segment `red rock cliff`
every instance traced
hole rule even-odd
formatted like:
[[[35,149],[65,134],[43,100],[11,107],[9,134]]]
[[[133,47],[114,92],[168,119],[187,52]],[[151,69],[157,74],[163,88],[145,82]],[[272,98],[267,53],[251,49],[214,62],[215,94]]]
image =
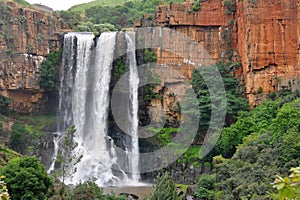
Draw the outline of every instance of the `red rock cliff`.
[[[262,87],[262,92],[266,94],[283,89],[289,89],[296,90],[299,86],[300,70],[299,65],[300,29],[299,22],[300,13],[299,0],[287,0],[281,1],[267,0],[247,1],[245,0],[241,2],[237,1],[238,42],[238,51],[240,55],[243,68],[242,73],[244,77],[244,81],[246,86],[246,92],[251,104],[257,104],[261,102],[260,94],[257,94],[258,88]]]
[[[241,0],[232,1],[235,5],[233,9],[229,11],[228,7],[224,6],[224,1],[216,0],[202,1],[201,10],[197,11],[193,11],[193,4],[189,3],[158,6],[156,13],[152,16],[145,16],[141,21],[137,21],[136,26],[161,26],[170,28],[186,35],[204,47],[208,52],[214,61],[237,61],[242,63],[242,67],[236,71],[236,75],[243,81],[246,87],[246,94],[251,104],[255,105],[259,104],[266,94],[283,89],[290,89],[294,90],[298,88],[300,75],[299,64],[300,34],[299,29],[299,0],[293,0],[276,1],[272,0],[259,0],[255,1]],[[177,63],[181,64],[179,70],[189,78],[190,78],[192,67],[183,62],[183,58],[178,58],[167,52],[158,55],[158,63]]]
[[[64,24],[52,15],[29,7],[21,7],[12,2],[0,2],[0,66],[0,94],[6,96],[10,97],[14,100],[11,105],[11,109],[24,113],[36,113],[41,112],[46,109],[44,103],[48,101],[48,97],[39,85],[39,75],[42,61],[44,60],[50,51],[60,48],[61,44],[61,36],[58,34],[63,32]]]

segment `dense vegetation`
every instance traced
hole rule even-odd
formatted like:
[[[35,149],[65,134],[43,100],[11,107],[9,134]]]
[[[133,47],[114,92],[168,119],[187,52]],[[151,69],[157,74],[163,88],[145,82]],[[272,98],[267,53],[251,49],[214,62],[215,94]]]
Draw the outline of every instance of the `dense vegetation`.
[[[18,152],[24,154],[32,154],[36,149],[35,145],[37,144],[39,139],[44,136],[44,132],[52,129],[52,127],[55,123],[56,121],[56,117],[51,115],[31,116],[19,115],[15,115],[11,117],[14,121],[14,123],[10,132],[9,147]]]
[[[7,165],[1,168],[1,175],[5,176],[5,181],[7,185],[9,194],[11,195],[11,199],[14,200],[24,199],[25,200],[35,200],[44,199],[50,196],[51,189],[53,185],[52,181],[45,170],[43,165],[39,163],[37,159],[33,157],[25,157],[21,158],[15,158],[9,161]]]
[[[70,27],[75,29],[79,25],[83,26],[84,24],[82,22],[84,19],[85,23],[100,24],[111,24],[115,26],[119,31],[123,28],[132,27],[136,19],[140,19],[144,14],[151,14],[155,11],[157,6],[161,4],[171,3],[169,2],[177,3],[184,2],[184,0],[139,0],[117,1],[97,0],[95,1],[75,6],[67,11],[59,12],[58,14],[67,21]],[[81,16],[84,15],[84,17]]]
[[[201,191],[206,191],[201,193],[204,199],[270,199],[270,193],[274,192],[271,184],[274,180],[276,174],[287,175],[288,170],[292,167],[296,167],[299,165],[300,137],[299,133],[300,121],[298,116],[300,116],[300,98],[288,103],[287,102],[299,97],[299,93],[287,95],[276,100],[269,100],[252,111],[240,115],[238,121],[228,128],[225,128],[219,144],[216,148],[220,148],[219,152],[229,157],[233,155],[231,159],[226,159],[221,156],[214,157],[213,165],[214,169],[212,175],[200,177],[198,191],[195,195],[199,196]],[[206,186],[202,179],[209,179],[210,184]]]
[[[243,87],[236,78],[232,77],[231,70],[238,64],[226,63],[218,63],[217,66],[221,74],[226,92],[227,101],[225,125],[221,136],[213,150],[204,160],[199,160],[200,146],[193,146],[187,150],[177,162],[198,167],[202,161],[208,166],[212,166],[211,173],[200,176],[194,196],[199,199],[242,199],[299,199],[299,168],[293,168],[300,165],[300,136],[300,92],[292,93],[272,94],[269,99],[249,112],[247,102],[243,95]],[[114,194],[104,195],[103,190],[93,182],[82,183],[71,189],[59,184],[53,189],[53,181],[35,157],[24,157],[6,147],[1,147],[0,174],[5,176],[5,181],[12,199],[44,199],[48,197],[52,199],[125,199],[125,197],[118,197]],[[99,0],[76,6],[65,12],[56,13],[69,23],[70,27],[80,31],[90,31],[98,33],[102,31],[121,29],[125,27],[131,27],[136,19],[140,18],[143,14],[152,13],[157,5],[171,2],[171,0],[164,1],[158,0],[128,1],[106,0]],[[10,147],[19,152],[30,153],[34,143],[42,134],[46,127],[51,125],[55,119],[53,116],[35,117],[17,116],[11,128]],[[211,110],[214,106],[209,98],[212,94],[208,91],[207,83],[196,69],[193,73],[191,83],[197,95],[200,117],[198,141],[202,140],[210,122]],[[42,67],[40,85],[47,89],[55,89],[57,80],[58,71],[56,66],[60,58],[62,50],[50,53]],[[176,192],[176,185],[167,173],[158,177],[150,199],[179,199]],[[151,142],[160,147],[169,143],[179,129],[172,127],[166,127],[160,130],[150,128],[149,131],[156,133]],[[0,96],[0,113],[8,116],[10,99]],[[118,62],[115,66],[114,76],[119,77],[129,69],[124,63]],[[235,13],[235,1],[224,0],[225,13],[230,14]],[[152,51],[145,49],[143,58],[145,63],[155,62],[156,58]],[[145,102],[157,97],[153,91],[153,87],[148,87],[144,90],[150,95],[145,97]],[[201,1],[196,1],[193,11],[201,10]],[[29,5],[23,0],[14,1],[24,5]],[[1,176],[0,186],[5,189],[5,185]],[[203,68],[202,75],[208,74],[207,68]],[[292,169],[292,176],[288,177],[288,169]],[[263,88],[259,87],[256,93],[261,93]],[[72,139],[64,141],[67,144]],[[67,159],[71,159],[69,154]]]
[[[246,97],[245,99],[243,88],[238,79],[234,77],[231,73],[232,68],[241,64],[235,63],[217,63],[216,66],[221,75],[225,90],[226,94],[226,113],[225,126],[228,126],[234,122],[237,118],[239,111],[248,110],[248,103]],[[216,88],[211,90],[217,92],[219,85],[214,84],[215,78],[211,73],[210,67],[201,67],[201,69],[197,69],[193,71],[191,83],[195,92],[197,96],[199,106],[200,120],[200,125],[199,123],[200,131],[207,129],[211,120],[211,112],[212,108],[218,106],[211,103],[211,97],[214,95],[216,99],[220,98],[216,92],[216,94],[211,94],[207,86],[209,84]],[[207,81],[203,77],[203,76],[209,77]],[[201,71],[201,73],[198,72]]]
[[[53,184],[53,178],[49,176],[45,170],[43,165],[38,161],[36,157],[19,157],[19,154],[18,157],[12,158],[10,160],[6,165],[0,168],[0,197],[5,200],[10,199],[6,197],[9,197],[13,200],[32,200],[49,199],[56,200],[54,199],[77,200],[85,199],[88,200],[123,200],[127,199],[123,196],[118,196],[112,193],[105,195],[103,189],[98,186],[93,182],[86,182],[78,184],[74,188],[70,188],[66,186],[60,184],[56,185]]]

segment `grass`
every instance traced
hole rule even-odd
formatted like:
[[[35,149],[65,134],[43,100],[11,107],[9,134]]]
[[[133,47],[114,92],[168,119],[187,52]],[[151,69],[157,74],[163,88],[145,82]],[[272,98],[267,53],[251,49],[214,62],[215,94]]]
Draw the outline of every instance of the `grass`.
[[[88,9],[95,6],[112,6],[121,5],[128,1],[129,0],[97,0],[90,2],[76,5],[72,7],[69,9],[70,11],[79,12],[83,12]],[[133,1],[135,0],[131,0],[129,1]],[[141,0],[137,0],[139,1]]]
[[[32,135],[42,135],[42,132],[48,129],[55,124],[56,120],[56,116],[52,115],[48,115],[32,116],[20,115],[16,115],[18,116],[14,116],[14,117],[19,124],[25,124],[25,129]]]

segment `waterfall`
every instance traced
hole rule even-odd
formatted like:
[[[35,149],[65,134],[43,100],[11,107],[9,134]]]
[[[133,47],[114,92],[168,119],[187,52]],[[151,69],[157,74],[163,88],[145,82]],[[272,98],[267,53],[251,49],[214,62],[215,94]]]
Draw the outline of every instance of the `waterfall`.
[[[52,162],[47,172],[50,173],[55,169],[55,161],[57,158],[58,153],[59,149],[59,142],[61,137],[61,133],[59,132],[55,133],[53,135],[54,153],[52,157]]]
[[[129,66],[130,71],[129,78],[129,93],[130,97],[129,113],[130,125],[131,125],[129,130],[131,134],[131,151],[128,155],[129,165],[129,169],[132,174],[132,179],[134,183],[138,183],[140,178],[139,165],[139,154],[138,131],[138,92],[139,78],[136,60],[135,46],[136,48],[135,39],[135,32],[127,32],[125,34],[127,45],[127,58]]]
[[[107,144],[107,121],[109,101],[109,91],[110,75],[112,64],[116,38],[116,33],[104,33],[96,40],[97,46],[95,47],[94,35],[91,33],[70,33],[65,35],[64,45],[63,66],[61,77],[60,108],[62,117],[61,130],[65,130],[69,125],[74,124],[76,128],[75,137],[75,141],[78,145],[73,154],[78,156],[82,156],[81,161],[75,166],[77,169],[73,176],[67,177],[66,182],[74,184],[90,180],[96,180],[97,185],[117,185],[122,183],[121,179],[113,174],[111,169],[117,159],[113,158],[110,149]]]
[[[131,139],[130,144],[126,144],[125,147],[131,150],[127,152],[128,168],[130,176],[119,167],[118,160],[118,154],[113,139],[109,137],[107,124],[109,111],[111,73],[116,43],[116,32],[103,32],[100,37],[95,39],[93,33],[69,33],[64,36],[63,68],[61,72],[60,87],[59,93],[60,97],[59,103],[60,117],[58,129],[61,134],[56,140],[58,141],[63,137],[63,133],[69,126],[74,124],[76,128],[74,142],[78,145],[72,152],[73,155],[81,158],[80,162],[68,169],[73,174],[65,178],[65,183],[70,184],[75,184],[86,181],[95,181],[100,186],[108,186],[133,185],[139,183],[140,176],[139,171],[138,123],[138,87],[139,81],[136,61],[135,48],[135,32],[130,32],[125,34],[127,45],[127,60],[130,70],[129,82],[130,106],[128,116],[130,120],[130,127]],[[54,163],[49,170],[50,171],[54,169]],[[57,157],[57,153],[53,157]]]

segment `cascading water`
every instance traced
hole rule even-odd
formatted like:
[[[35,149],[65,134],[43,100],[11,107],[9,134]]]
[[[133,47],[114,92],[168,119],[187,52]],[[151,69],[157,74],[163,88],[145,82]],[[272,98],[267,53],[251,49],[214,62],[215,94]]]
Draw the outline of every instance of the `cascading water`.
[[[128,32],[124,34],[126,39],[127,45],[127,52],[128,58],[127,56],[130,71],[129,78],[129,87],[130,103],[129,108],[130,106],[129,115],[130,123],[131,143],[131,151],[128,158],[129,162],[129,170],[131,171],[132,175],[132,179],[134,183],[138,183],[140,178],[139,165],[139,154],[138,131],[138,92],[139,78],[136,60],[135,46],[136,48],[135,39],[135,32]]]
[[[66,179],[66,183],[76,183],[94,179],[98,185],[116,185],[121,184],[122,180],[113,175],[111,168],[116,161],[107,144],[107,122],[109,99],[109,89],[111,65],[113,60],[113,56],[116,38],[116,33],[103,33],[97,41],[97,46],[95,47],[94,35],[91,33],[70,33],[65,35],[64,62],[63,60],[64,67],[62,75],[60,98],[61,99],[60,108],[63,116],[62,129],[64,130],[73,123],[76,127],[75,140],[78,146],[73,153],[78,156],[83,156],[80,162],[75,166],[77,169],[73,176]]]
[[[97,184],[101,186],[116,185],[133,185],[138,184],[140,178],[139,169],[138,124],[138,87],[139,81],[136,61],[135,48],[135,32],[130,32],[125,34],[127,45],[127,58],[130,69],[129,85],[130,105],[128,116],[130,120],[131,143],[125,146],[131,150],[128,154],[128,171],[132,174],[130,177],[118,166],[118,154],[113,139],[108,136],[107,123],[110,99],[109,92],[111,77],[111,72],[116,42],[116,32],[103,32],[99,38],[95,39],[93,33],[69,33],[65,35],[64,41],[63,64],[63,69],[61,73],[61,81],[59,109],[60,109],[61,117],[58,130],[61,132],[65,131],[70,125],[74,124],[76,128],[74,141],[79,145],[73,151],[73,155],[82,157],[80,161],[76,166],[76,171],[72,176],[66,177],[65,183],[70,184],[74,184],[95,179]],[[115,175],[115,170],[120,171]],[[53,163],[51,169],[55,167]]]
[[[51,164],[47,172],[50,173],[54,170],[55,170],[55,161],[57,158],[59,147],[59,142],[61,137],[61,133],[59,132],[52,134],[54,135],[53,138],[54,149],[54,153],[52,157],[53,162]]]

